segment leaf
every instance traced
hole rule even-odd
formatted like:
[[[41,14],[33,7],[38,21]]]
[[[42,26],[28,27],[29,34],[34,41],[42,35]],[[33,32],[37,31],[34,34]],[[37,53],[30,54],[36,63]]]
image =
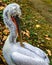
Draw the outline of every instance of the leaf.
[[[37,23],[36,28],[40,28],[41,27],[39,23],[38,25]]]
[[[51,50],[47,49],[46,51],[48,52],[49,56],[51,56],[52,54],[51,55]]]
[[[2,6],[0,6],[0,10],[3,10],[5,8]]]
[[[6,35],[10,32],[8,31],[10,30],[6,29],[2,32]]]
[[[7,36],[4,36],[3,39],[4,42],[7,38]]]
[[[52,39],[48,37],[44,38],[49,41],[50,40]]]

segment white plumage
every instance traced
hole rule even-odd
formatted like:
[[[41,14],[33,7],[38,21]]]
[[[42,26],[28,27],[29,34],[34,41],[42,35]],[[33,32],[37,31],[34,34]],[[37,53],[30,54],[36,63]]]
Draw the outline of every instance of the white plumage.
[[[9,4],[4,10],[3,13],[3,17],[5,25],[9,28],[10,32],[10,34],[5,42],[3,49],[3,55],[5,59],[8,64],[9,65],[49,65],[49,61],[48,57],[45,52],[40,49],[29,44],[25,42],[23,42],[24,46],[23,48],[20,43],[21,42],[17,42],[16,44],[16,34],[17,36],[16,31],[16,27],[12,20],[11,21],[11,16],[16,16],[17,14],[19,18],[21,16],[21,12],[20,7],[18,4],[14,3],[13,4]]]

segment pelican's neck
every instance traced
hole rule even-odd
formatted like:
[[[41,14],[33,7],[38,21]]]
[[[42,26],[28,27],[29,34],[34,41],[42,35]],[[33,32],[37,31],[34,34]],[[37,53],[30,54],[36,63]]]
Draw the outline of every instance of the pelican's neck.
[[[16,43],[16,36],[17,38],[16,28],[14,24],[12,23],[11,26],[12,27],[9,27],[10,32],[9,37],[9,41],[12,43]],[[11,19],[10,17],[10,22],[13,22],[11,20]]]
[[[9,34],[9,38],[8,38],[10,43],[16,43],[16,35],[13,35],[13,33],[11,33]]]
[[[9,37],[10,38],[8,38],[10,43],[13,42],[11,43],[16,43],[16,36],[17,38],[16,27],[15,25],[12,21],[10,15],[6,12],[5,11],[3,18],[4,18],[4,22],[7,26],[8,27],[10,32]]]

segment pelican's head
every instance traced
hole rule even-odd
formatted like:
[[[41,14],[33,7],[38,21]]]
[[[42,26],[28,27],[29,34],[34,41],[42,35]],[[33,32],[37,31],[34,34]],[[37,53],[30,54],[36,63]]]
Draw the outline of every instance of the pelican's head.
[[[9,12],[11,16],[16,16],[17,14],[19,18],[21,15],[21,10],[19,5],[15,3],[11,4],[10,4],[6,7],[9,7]]]
[[[21,10],[19,5],[15,3],[11,3],[13,4],[9,4],[4,10],[3,13],[3,17],[5,25],[9,28],[9,30],[13,32],[14,31],[17,29],[19,33],[19,28],[20,30],[19,26],[21,13]]]

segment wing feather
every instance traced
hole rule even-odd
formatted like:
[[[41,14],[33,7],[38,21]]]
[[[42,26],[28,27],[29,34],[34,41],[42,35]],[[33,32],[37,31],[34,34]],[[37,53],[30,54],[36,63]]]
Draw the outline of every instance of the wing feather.
[[[25,42],[24,43],[25,48],[31,50],[31,52],[33,52],[39,56],[39,57],[43,58],[46,62],[50,63],[49,59],[48,58],[48,57],[44,51],[40,49],[29,44]]]
[[[39,59],[34,58],[21,54],[17,52],[13,52],[11,55],[11,58],[16,65],[49,65],[45,63],[43,59],[41,62],[41,58]]]

